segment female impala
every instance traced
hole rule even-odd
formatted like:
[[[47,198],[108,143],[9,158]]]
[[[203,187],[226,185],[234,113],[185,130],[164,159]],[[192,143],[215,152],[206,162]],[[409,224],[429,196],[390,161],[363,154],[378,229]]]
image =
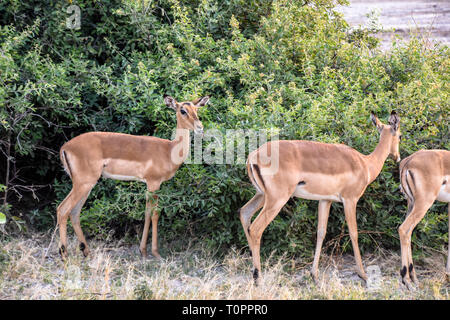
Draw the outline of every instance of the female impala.
[[[411,236],[413,231],[416,226],[422,219],[435,200],[449,203],[450,201],[450,151],[442,150],[421,150],[405,158],[400,164],[400,174],[401,190],[407,199],[408,207],[407,217],[399,228],[399,233],[401,244],[401,253],[402,263],[401,274],[403,283],[410,289],[412,288],[410,280],[417,284],[418,282],[412,261],[411,242]],[[450,237],[446,270],[447,277],[450,277]],[[450,203],[448,208],[449,220],[449,231],[450,229]]]
[[[358,236],[356,220],[356,205],[366,188],[379,174],[389,154],[399,163],[400,157],[398,149],[400,132],[399,127],[399,118],[393,110],[389,119],[389,125],[383,125],[373,113],[371,117],[380,134],[380,140],[374,151],[369,155],[364,155],[345,145],[339,144],[330,144],[308,141],[281,141],[269,142],[250,154],[247,161],[247,169],[250,180],[257,190],[256,194],[240,211],[240,219],[252,253],[254,269],[253,275],[256,283],[260,272],[260,244],[263,231],[276,216],[291,196],[314,200],[319,200],[317,242],[312,271],[313,280],[318,281],[318,265],[322,243],[326,233],[327,222],[332,201],[344,203],[345,216],[348,226],[359,276],[365,280],[367,279],[361,260],[358,244]],[[278,170],[272,174],[265,174],[268,164],[261,160],[263,154],[268,155],[274,143],[278,144]],[[251,218],[260,207],[264,207],[255,220],[251,223]],[[277,155],[270,154],[272,160]]]
[[[189,102],[178,103],[175,99],[169,96],[163,96],[166,105],[176,111],[177,127],[175,139],[171,141],[149,136],[137,136],[126,134],[107,132],[92,132],[83,134],[74,138],[63,145],[60,151],[60,157],[64,167],[71,179],[73,185],[72,190],[57,208],[57,218],[60,234],[60,252],[63,259],[67,256],[66,232],[68,216],[70,216],[74,230],[80,242],[80,248],[85,256],[89,255],[89,250],[81,228],[79,218],[81,209],[93,187],[101,176],[119,180],[135,180],[145,182],[150,193],[159,189],[161,183],[172,178],[179,167],[188,157],[190,145],[189,130],[199,133],[203,133],[203,126],[197,115],[197,109],[207,104],[209,100],[208,96]],[[159,258],[157,243],[157,225],[159,214],[156,209],[157,197],[153,195],[153,203],[146,197],[145,223],[140,248],[141,253],[145,258],[150,219],[153,224],[152,229],[152,254]]]

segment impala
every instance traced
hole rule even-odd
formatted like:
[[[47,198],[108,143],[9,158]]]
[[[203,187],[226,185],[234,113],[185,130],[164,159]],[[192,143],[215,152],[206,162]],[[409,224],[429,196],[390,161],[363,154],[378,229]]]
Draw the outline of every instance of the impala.
[[[101,176],[112,179],[141,181],[146,183],[147,187],[144,229],[140,245],[140,252],[145,258],[147,254],[147,240],[150,223],[152,223],[152,253],[155,257],[160,258],[157,243],[157,226],[159,215],[157,208],[157,196],[148,194],[159,189],[162,182],[166,181],[172,178],[179,167],[188,157],[190,148],[190,130],[194,130],[196,134],[203,133],[203,126],[197,115],[198,108],[207,104],[209,100],[208,96],[189,102],[178,103],[175,99],[169,96],[164,96],[164,101],[166,105],[176,111],[177,126],[174,140],[168,140],[150,136],[138,136],[120,133],[104,132],[91,132],[80,135],[70,140],[61,147],[60,157],[65,170],[72,180],[72,189],[68,195],[57,208],[57,219],[60,235],[60,242],[59,251],[64,260],[67,256],[67,246],[66,242],[67,220],[69,216],[80,244],[80,249],[86,257],[89,253],[89,248],[80,226],[80,211],[90,192]]]
[[[418,282],[413,265],[411,246],[411,236],[413,231],[416,226],[422,219],[435,200],[449,203],[450,201],[450,151],[442,150],[421,150],[405,158],[400,164],[400,174],[401,190],[407,199],[408,206],[407,215],[404,221],[398,230],[401,243],[401,255],[402,265],[401,272],[402,282],[406,285],[408,289],[412,289],[411,280],[417,285]],[[446,270],[447,277],[450,277],[450,237]],[[450,228],[450,203],[448,208],[449,220],[449,230]]]
[[[253,275],[256,285],[261,271],[260,262],[260,246],[262,233],[268,225],[277,215],[286,202],[292,197],[297,197],[319,201],[318,210],[318,226],[316,250],[311,272],[314,280],[318,282],[318,266],[322,243],[325,237],[331,202],[342,202],[353,248],[358,274],[362,279],[368,280],[363,267],[358,245],[358,236],[356,218],[356,205],[366,188],[379,174],[386,159],[390,155],[399,163],[400,155],[398,150],[400,134],[399,119],[394,110],[389,117],[389,125],[385,125],[372,113],[371,118],[380,134],[379,144],[370,155],[364,155],[343,144],[328,144],[310,141],[292,140],[268,142],[250,154],[247,161],[247,170],[250,180],[258,192],[245,206],[240,209],[240,219],[251,250],[254,268]],[[269,156],[272,143],[278,143],[278,170],[272,174],[263,174],[268,165],[261,160],[264,154]],[[262,207],[260,214],[251,222],[252,215]]]

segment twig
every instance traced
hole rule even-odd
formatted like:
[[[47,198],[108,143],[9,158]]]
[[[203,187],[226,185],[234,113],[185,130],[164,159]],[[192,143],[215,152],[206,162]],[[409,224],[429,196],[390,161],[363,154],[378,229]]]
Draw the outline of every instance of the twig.
[[[46,257],[47,257],[48,253],[49,250],[51,246],[56,233],[57,228],[58,230],[58,225],[56,225],[53,232],[50,242],[49,246],[46,249],[44,254],[42,255],[41,264],[43,264]]]

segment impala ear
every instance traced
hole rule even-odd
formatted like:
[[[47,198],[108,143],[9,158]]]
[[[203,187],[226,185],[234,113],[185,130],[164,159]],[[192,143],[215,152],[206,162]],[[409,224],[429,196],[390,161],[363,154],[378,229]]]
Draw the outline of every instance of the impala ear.
[[[383,128],[383,125],[381,121],[377,118],[373,112],[371,114],[371,119],[373,123],[376,127],[379,132],[381,132]]]
[[[172,110],[177,110],[177,104],[176,100],[172,97],[167,95],[164,95],[164,101],[165,103],[168,107],[174,109]]]
[[[204,97],[197,99],[194,101],[193,100],[193,104],[197,106],[197,107],[201,107],[206,105],[209,101],[210,97],[208,96],[204,96]]]
[[[395,134],[397,130],[398,131],[400,123],[400,119],[395,110],[393,110],[389,118],[388,122],[391,126],[392,133]]]

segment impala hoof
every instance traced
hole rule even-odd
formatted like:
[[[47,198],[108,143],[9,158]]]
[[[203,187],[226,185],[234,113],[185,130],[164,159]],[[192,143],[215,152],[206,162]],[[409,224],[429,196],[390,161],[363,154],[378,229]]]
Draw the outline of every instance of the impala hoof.
[[[411,263],[409,266],[409,270],[408,268],[410,278],[416,286],[419,284],[418,278],[417,278],[413,264]]]
[[[86,257],[88,256],[90,252],[88,248],[85,243],[80,243],[80,246],[79,247],[82,252],[85,258]]]
[[[312,272],[311,272],[311,276],[315,284],[318,285],[319,283],[319,278],[318,273]]]
[[[152,254],[156,259],[161,260],[162,258],[158,252],[156,251],[152,251]]]
[[[260,282],[260,280],[259,273],[260,273],[258,269],[255,268],[253,272],[253,277],[255,286],[258,286]]]
[[[416,291],[416,288],[410,280],[406,278],[405,278],[401,280],[403,281],[402,282],[406,288],[410,291]]]
[[[147,252],[146,248],[140,248],[139,250],[141,254],[141,256],[143,259],[147,258]]]
[[[61,245],[59,249],[59,253],[63,261],[65,261],[67,258],[67,250],[65,246],[63,245]]]
[[[359,278],[366,282],[367,284],[368,279],[367,275],[364,273],[357,273]]]

